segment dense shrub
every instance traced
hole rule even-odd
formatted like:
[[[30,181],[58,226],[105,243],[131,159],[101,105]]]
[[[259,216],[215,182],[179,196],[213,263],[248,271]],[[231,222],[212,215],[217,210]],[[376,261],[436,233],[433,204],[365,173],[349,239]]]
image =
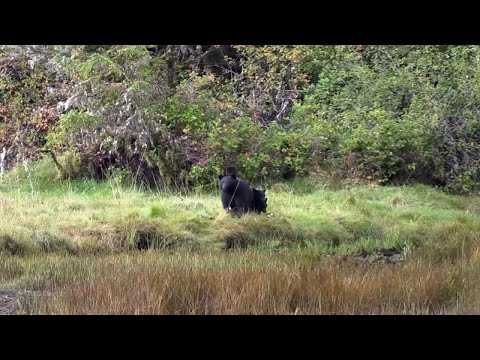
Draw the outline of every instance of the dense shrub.
[[[17,163],[28,169],[30,159],[50,156],[63,177],[107,178],[119,170],[127,172],[133,181],[150,186],[215,186],[218,173],[226,166],[235,165],[243,176],[251,181],[270,180],[329,172],[341,178],[352,178],[387,183],[422,182],[441,186],[456,192],[476,191],[479,184],[479,164],[480,46],[259,46],[207,45],[99,46],[1,46],[0,51],[0,151],[6,150],[1,162],[2,172]]]

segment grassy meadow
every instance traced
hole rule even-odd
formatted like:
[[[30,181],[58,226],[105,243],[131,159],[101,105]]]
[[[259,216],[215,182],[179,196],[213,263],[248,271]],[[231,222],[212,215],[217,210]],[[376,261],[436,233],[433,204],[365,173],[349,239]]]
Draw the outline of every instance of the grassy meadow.
[[[18,313],[25,314],[451,314],[480,313],[478,274],[480,274],[480,198],[473,196],[454,196],[421,184],[407,187],[357,185],[333,188],[317,180],[299,180],[267,185],[268,213],[237,218],[224,214],[218,192],[141,191],[115,182],[73,181],[55,182],[32,178],[28,181],[9,182],[7,177],[0,185],[0,288],[17,290],[19,295]]]

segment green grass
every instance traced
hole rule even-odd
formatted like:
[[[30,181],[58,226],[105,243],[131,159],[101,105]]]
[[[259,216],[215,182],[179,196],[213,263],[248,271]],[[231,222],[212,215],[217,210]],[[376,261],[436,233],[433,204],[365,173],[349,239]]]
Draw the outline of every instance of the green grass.
[[[480,270],[480,201],[478,197],[453,196],[426,186],[393,187],[359,186],[334,190],[318,181],[304,179],[267,186],[268,214],[252,215],[236,218],[224,213],[218,193],[162,191],[146,191],[118,186],[115,182],[36,180],[25,182],[10,175],[0,185],[0,287],[12,287],[25,292],[21,299],[21,313],[92,314],[96,313],[217,314],[241,313],[245,314],[426,313],[480,313],[479,288],[476,281]],[[375,255],[379,250],[397,248],[405,261],[389,266],[369,262],[359,264],[355,256]],[[149,248],[145,253],[138,248]]]
[[[138,247],[160,249],[219,250],[250,247],[269,250],[293,250],[315,255],[350,255],[361,252],[373,252],[377,249],[388,248],[412,249],[426,245],[433,249],[458,243],[452,239],[461,239],[475,244],[480,230],[480,198],[453,196],[427,186],[392,187],[360,186],[334,191],[312,181],[299,180],[280,185],[276,183],[266,190],[269,201],[268,214],[250,214],[241,218],[232,217],[224,213],[218,193],[196,193],[182,194],[171,191],[152,192],[114,186],[112,182],[85,181],[52,182],[50,186],[37,191],[29,191],[29,186],[9,187],[7,182],[1,185],[0,214],[0,251],[13,254],[23,254],[39,252],[99,253],[128,251]]]

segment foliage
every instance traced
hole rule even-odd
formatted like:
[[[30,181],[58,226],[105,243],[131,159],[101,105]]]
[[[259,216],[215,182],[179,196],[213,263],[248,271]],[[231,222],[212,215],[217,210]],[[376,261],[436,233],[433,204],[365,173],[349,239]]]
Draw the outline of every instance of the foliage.
[[[241,175],[251,181],[264,181],[329,172],[344,179],[350,178],[385,183],[402,183],[417,181],[440,186],[456,192],[478,191],[480,151],[479,93],[480,46],[317,46],[157,45],[114,46],[90,45],[86,46],[1,46],[0,52],[0,151],[7,150],[0,164],[3,170],[53,150],[70,177],[105,178],[117,170],[127,171],[135,182],[151,187],[168,186],[186,187],[215,185],[217,175],[227,166],[235,165]]]

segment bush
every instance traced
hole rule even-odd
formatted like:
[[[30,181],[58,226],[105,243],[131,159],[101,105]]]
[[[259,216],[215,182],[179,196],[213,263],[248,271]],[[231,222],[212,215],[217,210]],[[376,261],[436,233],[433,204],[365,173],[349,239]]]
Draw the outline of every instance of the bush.
[[[49,150],[58,155],[62,177],[105,179],[120,171],[126,171],[129,179],[147,187],[214,188],[219,171],[234,164],[242,176],[251,181],[267,181],[330,172],[336,180],[350,179],[383,183],[404,183],[414,181],[441,186],[455,192],[475,192],[480,184],[480,121],[478,115],[480,107],[480,46],[276,46],[184,45],[136,46],[41,46],[44,58],[32,67],[32,53],[20,47],[0,47],[0,133],[0,150],[9,149],[1,167],[12,168],[14,163],[39,158]]]

